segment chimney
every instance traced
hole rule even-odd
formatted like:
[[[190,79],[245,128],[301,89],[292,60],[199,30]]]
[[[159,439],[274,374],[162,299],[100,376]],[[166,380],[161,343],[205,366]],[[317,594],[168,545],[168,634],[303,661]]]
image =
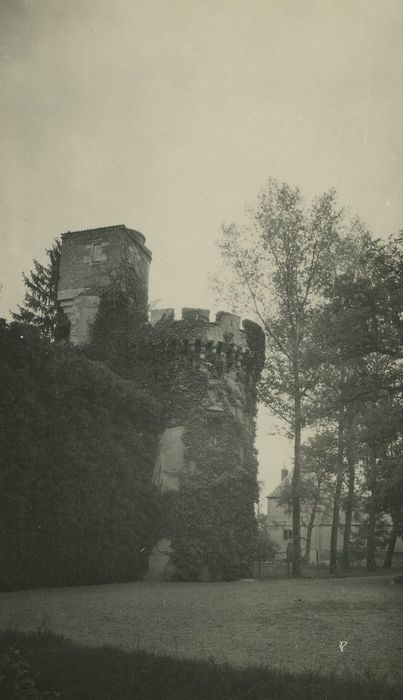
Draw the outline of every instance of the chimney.
[[[286,478],[288,474],[288,470],[286,468],[282,468],[281,471],[281,481],[282,481]]]

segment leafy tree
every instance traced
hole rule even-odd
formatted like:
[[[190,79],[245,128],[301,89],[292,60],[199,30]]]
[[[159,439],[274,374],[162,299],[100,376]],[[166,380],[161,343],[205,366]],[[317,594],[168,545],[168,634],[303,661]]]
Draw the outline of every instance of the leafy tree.
[[[337,446],[334,432],[328,426],[320,430],[313,436],[308,439],[301,449],[302,461],[300,490],[301,508],[301,523],[306,529],[306,534],[304,558],[305,563],[309,565],[312,535],[317,516],[325,511],[333,496],[334,488],[334,475],[336,470]],[[292,510],[292,484],[288,480],[283,483],[279,503]]]
[[[346,407],[352,386],[356,382],[357,361],[344,358],[340,350],[340,334],[343,340],[344,329],[341,323],[338,336],[334,331],[335,313],[335,287],[340,277],[350,278],[366,264],[364,251],[370,239],[367,231],[359,219],[354,219],[351,223],[348,231],[338,240],[336,253],[337,263],[335,275],[329,277],[324,296],[326,302],[322,306],[318,315],[316,330],[316,342],[321,351],[322,359],[314,392],[314,398],[309,408],[310,421],[328,423],[335,438],[336,452],[334,461],[336,478],[333,496],[333,509],[330,551],[330,571],[335,572],[338,566],[337,545],[342,491],[346,467],[345,455],[346,437],[349,422],[352,418],[352,410],[346,417]],[[351,525],[352,503],[354,491],[354,481],[353,466],[350,458],[349,495],[347,505],[347,516],[345,542],[346,549]]]
[[[44,338],[51,339],[55,338],[55,329],[61,313],[57,301],[57,288],[59,275],[61,251],[61,244],[59,239],[55,239],[53,245],[46,252],[48,260],[45,265],[34,259],[33,263],[34,269],[27,275],[23,272],[23,279],[26,290],[23,306],[18,305],[19,311],[11,314],[14,320],[21,323],[34,325],[38,328]]]
[[[349,544],[355,493],[355,475],[358,445],[357,444],[357,403],[351,402],[351,397],[354,393],[359,382],[362,368],[357,359],[348,361],[342,360],[338,354],[336,349],[332,356],[327,353],[327,362],[323,362],[318,383],[316,389],[315,401],[312,405],[312,415],[316,414],[319,424],[327,424],[329,433],[333,436],[334,454],[333,462],[335,475],[335,483],[333,493],[333,505],[330,547],[330,573],[336,573],[339,560],[337,547],[343,491],[347,474],[347,496],[345,504],[346,521],[344,531],[343,549],[345,564],[347,566]]]
[[[345,524],[343,538],[342,569],[347,573],[350,571],[351,563],[350,551],[352,528],[353,515],[356,504],[356,475],[360,452],[360,446],[357,434],[358,429],[357,422],[357,417],[354,404],[349,404],[346,409],[346,425],[344,446],[345,450],[345,457],[347,468],[347,474],[346,478],[347,484],[347,493],[344,506],[345,516]]]
[[[339,453],[332,526],[330,569],[334,572],[337,568],[337,539],[342,487],[346,471],[348,475],[348,494],[346,504],[346,522],[343,547],[343,569],[349,569],[349,545],[354,497],[355,467],[361,456],[366,456],[367,475],[376,474],[375,466],[368,467],[369,461],[378,460],[381,447],[376,440],[370,447],[367,439],[374,440],[379,424],[370,417],[380,402],[387,413],[401,391],[401,372],[399,361],[401,354],[401,331],[399,318],[403,299],[402,291],[401,254],[395,241],[385,244],[373,242],[360,220],[354,220],[349,233],[339,243],[337,275],[330,282],[327,289],[328,304],[322,310],[317,342],[325,349],[326,361],[322,363],[320,379],[316,388],[314,411],[321,418],[338,419]],[[374,512],[370,511],[369,550],[373,552],[371,539],[374,528],[376,495],[373,498]],[[368,566],[374,567],[374,553],[371,562]],[[369,479],[373,487],[376,480]]]
[[[403,532],[403,505],[402,434],[401,430],[403,413],[403,408],[400,402],[391,401],[390,397],[385,397],[367,408],[368,417],[364,434],[367,456],[364,462],[364,484],[367,492],[366,505],[366,510],[368,514],[367,545],[367,567],[370,571],[375,569],[375,537],[376,521],[381,513],[387,513],[392,520],[392,528],[386,562],[387,567],[391,565],[396,538]]]
[[[294,439],[294,465],[292,482],[293,536],[293,575],[301,576],[300,511],[301,435],[305,420],[304,414],[307,396],[316,384],[316,370],[321,361],[315,337],[316,312],[326,284],[335,272],[335,254],[342,215],[336,204],[334,191],[324,193],[308,209],[304,204],[299,189],[270,180],[266,189],[259,194],[256,209],[251,211],[253,227],[245,230],[233,224],[224,227],[220,247],[224,261],[233,274],[227,289],[227,296],[238,309],[252,311],[266,333],[267,355],[266,371],[261,385],[260,398],[276,414],[288,423]]]
[[[362,566],[366,562],[367,556],[368,532],[369,527],[373,528],[374,550],[384,547],[387,541],[388,529],[388,525],[383,515],[377,513],[374,526],[370,526],[368,514],[364,511],[360,514],[361,522],[359,527],[352,532],[351,541],[351,557],[354,561],[356,565]]]
[[[403,441],[401,433],[396,432],[394,439],[390,440],[387,450],[380,461],[380,498],[384,509],[390,516],[392,520],[392,527],[384,563],[385,568],[391,567],[397,537],[403,537]],[[403,422],[403,412],[402,407],[398,407],[395,413],[395,420],[399,421],[400,427]]]
[[[388,243],[366,239],[365,244],[360,252],[360,260],[356,260],[355,270],[347,269],[337,277],[331,291],[334,320],[333,337],[344,357],[365,356],[375,353],[389,357],[394,360],[402,358],[403,334],[401,319],[403,308],[403,248],[400,241],[391,239]]]

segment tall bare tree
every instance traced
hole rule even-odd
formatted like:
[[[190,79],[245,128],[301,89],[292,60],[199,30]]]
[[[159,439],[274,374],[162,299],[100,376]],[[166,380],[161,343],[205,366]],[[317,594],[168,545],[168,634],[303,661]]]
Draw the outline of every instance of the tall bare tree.
[[[267,340],[267,363],[260,389],[260,399],[288,424],[294,440],[294,465],[292,482],[293,536],[293,576],[301,576],[300,497],[301,457],[301,436],[304,423],[304,405],[316,382],[316,372],[321,360],[320,350],[315,342],[316,330],[316,310],[320,304],[323,290],[335,273],[337,244],[342,213],[337,204],[334,190],[321,194],[309,208],[304,203],[299,189],[270,179],[267,187],[259,193],[256,208],[250,211],[252,226],[244,228],[232,224],[223,228],[223,238],[220,244],[222,255],[232,274],[226,290],[234,308],[252,313],[263,326]]]

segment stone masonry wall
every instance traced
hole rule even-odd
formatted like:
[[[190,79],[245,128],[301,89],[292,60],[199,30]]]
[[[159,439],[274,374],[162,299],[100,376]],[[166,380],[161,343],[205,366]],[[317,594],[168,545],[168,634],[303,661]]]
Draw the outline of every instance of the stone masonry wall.
[[[143,288],[145,304],[147,299],[149,270],[151,259],[151,252],[146,248],[144,236],[140,233],[124,226],[115,226],[67,233],[63,234],[60,271],[58,287],[58,300],[71,325],[70,341],[75,345],[88,342],[90,324],[94,321],[99,304],[100,292],[113,282],[124,266],[129,266],[134,269]]]

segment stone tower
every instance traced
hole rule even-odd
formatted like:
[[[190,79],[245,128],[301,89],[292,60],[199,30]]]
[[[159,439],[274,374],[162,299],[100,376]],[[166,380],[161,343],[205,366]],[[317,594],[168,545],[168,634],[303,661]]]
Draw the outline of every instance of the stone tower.
[[[171,580],[184,577],[183,552],[178,554],[175,544],[186,551],[198,550],[201,564],[193,567],[191,577],[200,580],[220,579],[232,574],[250,575],[250,569],[242,558],[249,546],[244,542],[241,522],[252,521],[255,493],[257,461],[254,451],[256,400],[256,385],[264,362],[264,334],[258,325],[250,321],[245,321],[242,328],[239,315],[220,311],[211,322],[209,309],[183,308],[181,319],[175,320],[174,309],[158,309],[151,312],[151,324],[156,333],[150,347],[159,359],[156,363],[169,366],[167,389],[169,409],[166,427],[160,438],[158,454],[154,471],[154,484],[165,494],[178,494],[174,508],[179,527],[168,523],[166,535],[155,546],[149,561],[148,579]],[[204,487],[209,480],[220,488],[233,487],[235,477],[235,483],[249,482],[249,489],[236,488],[229,513],[213,519],[210,531],[217,525],[217,546],[215,552],[209,552],[197,534],[199,526],[197,512],[192,513],[188,500],[193,495],[196,507],[208,503],[208,509],[220,509],[222,505],[213,484],[212,489]],[[232,560],[223,565],[216,562],[220,547],[231,551]],[[219,470],[214,475],[209,467],[214,462]],[[227,522],[220,535],[220,520]],[[228,504],[232,500],[228,490]]]
[[[88,343],[90,326],[96,316],[102,291],[112,284],[124,267],[128,267],[135,272],[143,292],[142,298],[145,311],[147,304],[149,269],[151,261],[151,253],[145,245],[145,238],[141,233],[122,225],[63,233],[62,238],[61,258],[57,298],[70,323],[70,342],[75,345]]]
[[[221,310],[211,322],[209,309],[183,308],[181,319],[176,320],[173,309],[152,310],[150,321],[144,320],[131,350],[131,375],[138,385],[156,397],[164,408],[165,421],[160,435],[156,437],[156,458],[153,479],[154,485],[174,503],[162,529],[160,540],[149,557],[148,579],[184,578],[190,570],[190,577],[206,580],[229,577],[230,571],[247,576],[253,535],[257,461],[254,449],[256,402],[256,384],[264,362],[264,335],[259,325],[246,320],[241,328],[239,316]],[[147,311],[148,279],[151,256],[142,234],[123,225],[65,233],[62,237],[61,257],[58,289],[58,300],[70,323],[70,342],[76,346],[89,343],[91,326],[96,318],[102,294],[129,270],[142,294],[131,300],[140,311]],[[228,502],[228,512],[220,518],[220,508],[224,510]]]

